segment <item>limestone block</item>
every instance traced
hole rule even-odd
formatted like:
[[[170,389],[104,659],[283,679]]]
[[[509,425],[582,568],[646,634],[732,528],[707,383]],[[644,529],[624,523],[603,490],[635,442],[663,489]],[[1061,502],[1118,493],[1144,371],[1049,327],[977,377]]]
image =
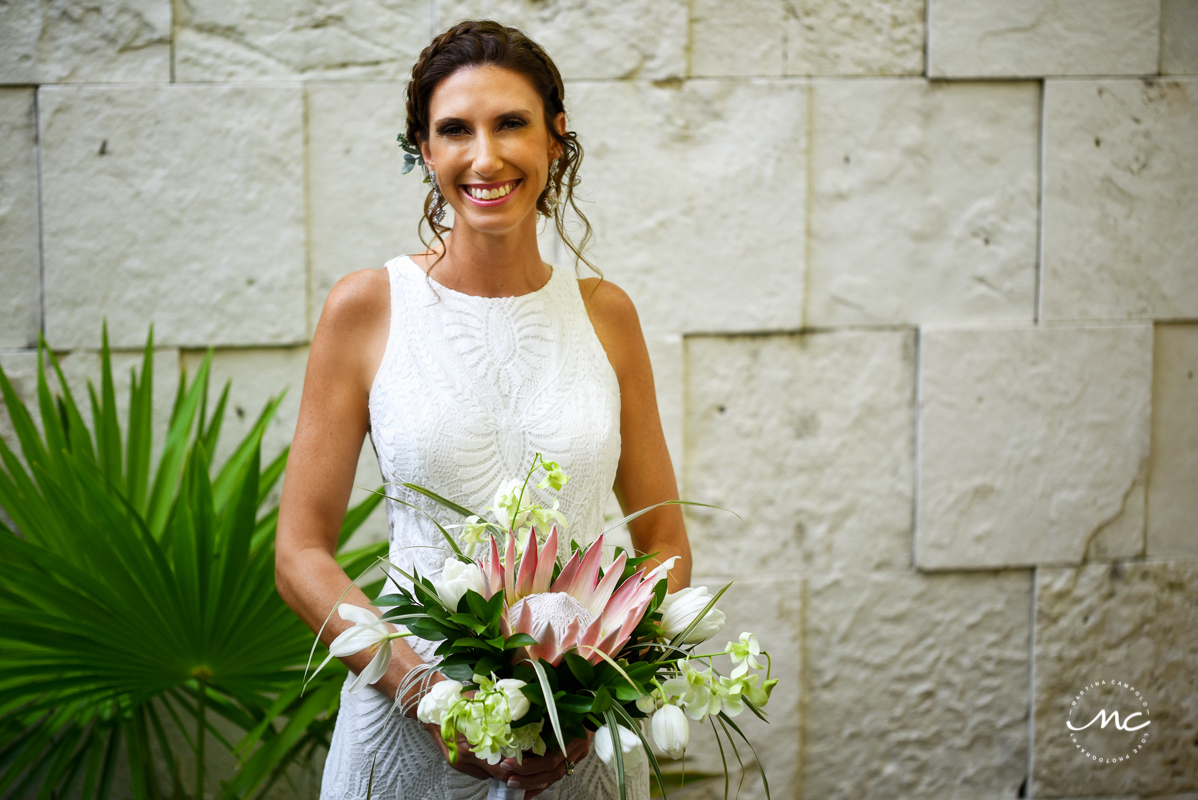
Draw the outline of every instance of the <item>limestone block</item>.
[[[786,26],[787,6],[785,0],[744,0],[734,4],[713,0],[696,0],[691,7],[691,33],[692,37],[690,72],[692,76],[780,76],[786,74]]]
[[[1192,318],[1198,314],[1198,201],[1198,79],[1142,81],[1048,81],[1045,90],[1045,172],[1041,319]]]
[[[796,81],[601,82],[571,84],[575,122],[586,152],[578,193],[597,236],[593,253],[604,274],[627,291],[637,305],[644,329],[681,332],[796,329],[800,324],[804,288],[807,124],[807,86]]]
[[[562,0],[556,3],[537,0],[440,0],[438,30],[443,30],[463,19],[495,19],[520,29],[543,47],[566,79],[593,78],[597,79],[628,78],[662,79],[685,76],[688,29],[687,0],[610,0],[604,3],[589,3],[584,0]]]
[[[270,398],[283,394],[283,398],[263,436],[262,457],[264,465],[291,444],[297,423],[308,354],[308,347],[265,349],[229,349],[214,351],[209,384],[209,414],[213,410],[227,381],[231,381],[229,398],[214,463],[223,463],[252,428]],[[356,504],[382,485],[377,459],[368,436],[364,442],[358,462],[350,504]],[[387,538],[387,522],[384,506],[380,505],[363,526],[354,541],[361,544]],[[204,357],[204,351],[189,350],[182,353],[181,360],[189,375],[194,375]],[[277,504],[282,483],[276,488],[269,502]]]
[[[1117,563],[1037,571],[1034,644],[1033,776],[1028,796],[1045,797],[1091,794],[1139,793],[1145,796],[1198,790],[1198,697],[1193,690],[1198,681],[1198,564],[1191,562]],[[1112,726],[1072,732],[1065,726],[1068,720],[1077,728],[1092,720],[1099,708],[1125,716],[1136,710],[1144,715],[1131,721],[1132,726],[1151,723],[1136,736]],[[1099,763],[1081,754],[1070,733],[1096,757],[1126,757],[1123,762]],[[1141,752],[1130,753],[1132,739],[1148,738]],[[1089,686],[1089,696],[1077,697]]]
[[[398,255],[424,251],[417,230],[428,188],[419,169],[402,176],[403,154],[395,139],[405,126],[403,87],[396,83],[313,83],[306,86],[310,200],[311,309],[309,317],[314,328],[324,301],[333,285],[344,275],[357,270],[381,268],[386,261]]]
[[[302,102],[300,87],[186,86],[156,87],[41,87],[40,91],[46,330],[55,347],[96,345],[103,318],[107,316],[113,347],[140,345],[148,323],[155,322],[156,343],[199,346],[295,343],[306,338]]]
[[[304,0],[298,3],[285,0],[223,0],[216,2],[176,2],[175,32],[175,79],[181,81],[277,80],[306,79],[406,80],[418,55],[432,38],[430,2],[396,2],[392,0]]]
[[[1151,452],[1147,497],[1147,555],[1152,557],[1198,558],[1198,443],[1198,325],[1160,325],[1155,329]]]
[[[1148,456],[1153,334],[1151,326],[1130,325],[1095,327],[1039,327],[967,330],[925,330],[921,336],[919,480],[916,532],[916,564],[924,569],[1060,564],[1137,555],[1143,550],[1144,492]]]
[[[718,603],[718,608],[726,614],[725,629],[695,651],[705,654],[722,650],[729,641],[737,641],[742,632],[752,632],[773,661],[770,676],[779,680],[765,710],[769,716],[769,723],[763,722],[746,709],[734,720],[752,744],[765,770],[773,798],[797,798],[800,757],[800,724],[802,649],[802,580],[749,578],[735,581]],[[662,757],[662,770],[679,771],[684,767],[687,774],[721,772],[719,748],[709,723],[690,722],[690,742],[681,764]],[[737,746],[746,765],[744,789],[739,797],[755,800],[765,797],[753,753],[738,737]],[[708,782],[705,792],[679,794],[689,800],[723,798],[723,778]],[[707,586],[713,595],[732,578],[697,574],[692,580],[693,586]],[[726,740],[722,740],[734,789],[740,777],[736,760]],[[734,667],[729,656],[714,659],[715,668],[723,675],[729,675]]]
[[[1029,77],[1063,75],[1142,75],[1158,72],[1160,0],[1014,0],[998,4],[984,0],[928,0],[928,74],[932,77]]]
[[[153,362],[151,424],[152,428],[151,465],[157,464],[169,425],[177,389],[179,372],[179,355],[177,349],[154,349]],[[90,380],[98,395],[101,389],[101,358],[95,351],[76,351],[56,354],[71,393],[89,430],[95,432],[87,386]],[[37,351],[25,351],[0,355],[0,364],[40,432],[42,428],[37,396]],[[135,368],[141,374],[143,352],[113,352],[111,356],[114,389],[117,402],[118,416],[123,438],[128,434],[130,370]],[[7,406],[0,399],[0,438],[20,457],[20,449]],[[52,395],[62,393],[55,371],[47,359],[46,368],[47,383]]]
[[[171,80],[171,0],[121,0],[117,2],[89,3],[80,1],[25,0],[4,4],[4,21],[0,29],[0,84],[34,84],[72,82],[166,82]]]
[[[812,186],[808,324],[816,326],[975,320],[1033,320],[1038,228],[1039,90],[1033,82],[929,83],[923,80],[814,81],[813,85]]]
[[[681,334],[651,332],[645,335],[653,371],[658,409],[666,441],[680,488],[683,484],[685,409],[685,347]]]
[[[805,607],[806,678],[804,688],[802,797],[814,799],[857,797],[977,798],[1016,797],[1027,771],[1030,612],[1032,580],[1028,572],[986,572],[950,575],[894,574],[832,574],[809,579]]]
[[[685,499],[727,507],[744,517],[743,523],[724,511],[687,508],[696,572],[789,576],[816,571],[906,569],[911,561],[914,428],[914,335],[908,332],[844,332],[744,338],[692,337],[687,340],[687,431]]]
[[[20,348],[36,346],[41,314],[40,307],[41,277],[38,220],[37,140],[33,89],[1,89],[0,94],[0,288],[0,347]]]
[[[1198,74],[1198,3],[1193,0],[1161,0],[1161,64],[1160,73],[1165,74]]]
[[[786,74],[794,75],[923,75],[926,25],[925,0],[876,0],[866,4],[844,0],[787,0],[786,32]]]

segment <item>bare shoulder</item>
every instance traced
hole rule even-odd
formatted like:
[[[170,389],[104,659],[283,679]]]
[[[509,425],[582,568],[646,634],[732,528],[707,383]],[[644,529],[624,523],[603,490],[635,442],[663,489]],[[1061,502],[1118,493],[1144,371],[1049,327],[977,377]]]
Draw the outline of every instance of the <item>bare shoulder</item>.
[[[390,316],[390,284],[386,268],[360,270],[346,275],[337,281],[326,299],[313,337],[310,361],[346,376],[347,369],[361,388],[369,389],[385,348]]]
[[[589,315],[594,323],[623,325],[634,324],[639,328],[639,322],[634,304],[625,291],[609,280],[595,277],[579,279],[580,290]]]
[[[580,289],[588,315],[610,361],[618,376],[623,379],[630,369],[637,369],[640,362],[645,360],[645,343],[637,312],[631,299],[624,290],[607,279],[595,278],[579,279]]]

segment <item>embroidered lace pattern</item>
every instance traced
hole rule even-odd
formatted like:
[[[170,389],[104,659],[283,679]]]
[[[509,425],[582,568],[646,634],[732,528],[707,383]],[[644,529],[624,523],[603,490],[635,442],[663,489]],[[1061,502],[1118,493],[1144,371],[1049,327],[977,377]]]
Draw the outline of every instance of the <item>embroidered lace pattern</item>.
[[[586,545],[602,531],[604,506],[613,483],[620,450],[618,382],[588,318],[577,281],[565,271],[556,268],[543,288],[523,296],[494,298],[465,295],[435,283],[406,255],[386,263],[390,281],[391,315],[387,345],[369,396],[371,438],[386,482],[419,484],[482,514],[504,482],[523,477],[537,452],[559,464],[571,478],[561,492],[547,493],[528,485],[535,499],[548,506],[555,498],[571,524],[567,534]],[[376,764],[372,798],[484,798],[488,786],[449,767],[423,726],[397,713],[385,720],[391,701],[370,687],[353,696],[342,691],[342,705],[325,768],[321,800],[364,800],[372,762]],[[387,500],[391,561],[405,571],[437,575],[448,552],[441,533],[424,514]],[[613,771],[592,755],[541,798],[613,798],[617,796]],[[430,500],[398,486],[387,486],[388,493],[417,505],[446,525],[463,521]],[[629,797],[648,797],[647,766],[630,775]],[[435,644],[412,637],[406,640],[422,658],[433,663]]]

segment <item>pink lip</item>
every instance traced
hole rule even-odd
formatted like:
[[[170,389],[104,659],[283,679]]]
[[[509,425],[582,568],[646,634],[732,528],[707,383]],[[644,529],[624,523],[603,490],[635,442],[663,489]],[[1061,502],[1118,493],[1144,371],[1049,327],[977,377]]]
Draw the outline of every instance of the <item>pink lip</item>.
[[[506,181],[497,183],[485,184],[469,184],[470,187],[478,189],[495,189],[510,184],[514,184],[512,190],[502,197],[490,200],[481,200],[474,197],[467,191],[466,185],[460,185],[460,190],[464,197],[478,206],[489,207],[501,205],[512,197],[522,184],[522,179],[518,179],[514,181]]]

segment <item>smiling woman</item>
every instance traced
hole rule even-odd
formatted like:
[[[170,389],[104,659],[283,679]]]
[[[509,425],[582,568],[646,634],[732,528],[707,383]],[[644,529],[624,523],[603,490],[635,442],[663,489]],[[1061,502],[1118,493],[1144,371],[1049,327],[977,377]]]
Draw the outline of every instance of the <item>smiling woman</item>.
[[[591,752],[589,737],[529,744],[522,758],[491,763],[444,739],[440,726],[415,719],[419,697],[447,678],[435,670],[437,643],[371,629],[373,646],[351,655],[342,646],[350,620],[380,613],[331,558],[364,436],[369,434],[388,484],[418,484],[462,507],[481,511],[538,458],[571,476],[552,497],[530,484],[527,502],[557,506],[570,525],[560,538],[559,561],[600,537],[606,501],[613,491],[626,513],[653,508],[629,523],[633,547],[658,562],[674,561],[667,578],[673,592],[689,584],[690,552],[679,506],[658,504],[677,499],[677,485],[662,431],[648,355],[636,312],[626,294],[606,280],[576,277],[541,260],[537,223],[548,216],[580,264],[590,229],[573,200],[583,148],[568,127],[561,76],[546,53],[523,33],[495,22],[463,22],[434,39],[417,60],[408,87],[404,147],[426,172],[431,185],[422,216],[434,235],[425,252],[393,258],[383,269],[364,269],[341,278],[328,297],[313,339],[279,514],[277,581],[281,596],[355,674],[347,679],[323,777],[322,799],[480,798],[499,785],[547,798],[643,798],[648,796],[648,766],[627,764],[626,781]],[[412,586],[408,575],[435,576],[445,565],[445,540],[432,519],[443,511],[426,496],[389,499],[391,592]],[[585,236],[575,245],[562,222],[567,209],[581,220]],[[439,224],[447,207],[454,211],[452,228]],[[339,602],[361,607],[331,616]]]

